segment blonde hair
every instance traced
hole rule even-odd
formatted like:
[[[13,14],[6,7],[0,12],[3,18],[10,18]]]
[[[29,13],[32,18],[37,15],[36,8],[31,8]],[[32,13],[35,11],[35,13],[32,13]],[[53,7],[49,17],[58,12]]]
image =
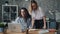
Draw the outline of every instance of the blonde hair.
[[[28,8],[29,14],[33,13],[32,12],[32,8],[31,4],[34,3],[35,3],[37,7],[36,10],[38,7],[37,2],[33,0],[32,0]]]
[[[28,8],[28,9],[30,16],[32,12],[31,3]]]

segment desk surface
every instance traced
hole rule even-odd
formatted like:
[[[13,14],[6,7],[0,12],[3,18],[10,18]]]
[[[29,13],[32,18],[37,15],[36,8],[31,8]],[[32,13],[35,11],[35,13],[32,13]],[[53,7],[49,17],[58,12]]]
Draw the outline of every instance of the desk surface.
[[[26,34],[26,32],[20,33],[22,32],[11,32],[9,29],[8,31],[7,29],[6,34]],[[29,31],[29,34],[38,34],[39,30],[34,30],[36,31]],[[55,32],[46,32],[48,33],[44,33],[47,34],[55,34]],[[0,34],[4,34],[2,33],[0,33]]]
[[[11,33],[6,33],[9,34],[27,34],[25,33],[21,33],[9,32]],[[47,32],[49,33],[44,33],[47,34],[55,34],[55,32]],[[36,33],[28,33],[31,34],[38,34]],[[2,33],[0,33],[0,34],[4,34]]]
[[[0,32],[0,34],[4,34],[2,33]]]

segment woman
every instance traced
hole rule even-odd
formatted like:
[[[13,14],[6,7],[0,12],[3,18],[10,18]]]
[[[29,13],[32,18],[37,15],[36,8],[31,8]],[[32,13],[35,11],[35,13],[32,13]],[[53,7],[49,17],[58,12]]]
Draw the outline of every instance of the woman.
[[[37,28],[35,29],[40,29],[44,28],[45,29],[46,28],[46,24],[45,15],[41,7],[38,6],[36,1],[32,0],[31,3],[31,10],[30,8],[31,12],[30,14],[32,15],[32,27]]]
[[[19,15],[16,19],[15,21],[16,23],[20,23],[21,30],[22,32],[25,31],[27,31],[25,30],[31,26],[31,16],[29,14],[27,9],[25,8],[21,8],[19,11]]]

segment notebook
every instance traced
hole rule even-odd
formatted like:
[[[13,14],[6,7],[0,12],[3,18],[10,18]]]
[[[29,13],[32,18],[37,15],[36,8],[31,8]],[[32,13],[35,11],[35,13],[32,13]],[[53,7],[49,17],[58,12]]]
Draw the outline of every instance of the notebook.
[[[45,30],[43,29],[39,31],[39,34],[43,34],[49,32],[49,30]]]

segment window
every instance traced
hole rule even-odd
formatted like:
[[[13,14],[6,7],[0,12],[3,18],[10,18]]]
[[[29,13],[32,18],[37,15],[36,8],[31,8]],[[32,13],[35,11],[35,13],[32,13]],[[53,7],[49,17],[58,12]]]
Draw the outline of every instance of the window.
[[[18,15],[18,5],[2,5],[2,22],[10,22],[15,20]]]

